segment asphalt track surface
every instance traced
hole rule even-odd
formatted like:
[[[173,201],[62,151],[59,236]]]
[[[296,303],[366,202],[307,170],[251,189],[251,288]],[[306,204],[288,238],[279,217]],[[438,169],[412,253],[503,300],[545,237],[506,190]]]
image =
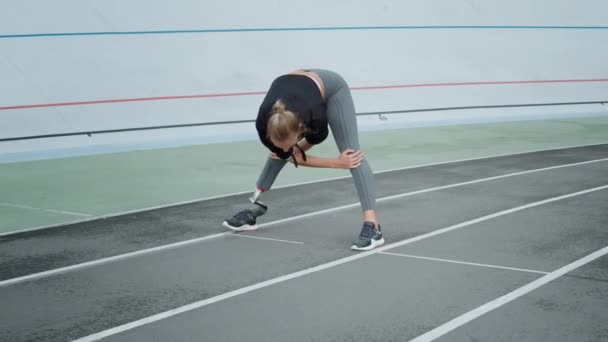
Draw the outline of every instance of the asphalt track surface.
[[[220,226],[221,221],[247,204],[245,195],[228,196],[194,203],[0,237],[0,341],[238,341],[535,341],[608,341],[608,161],[608,144],[439,164],[377,173],[378,210],[387,245],[370,252],[360,253],[347,249],[361,228],[361,214],[352,180],[345,178],[271,190],[263,199],[271,206],[256,232],[230,233]]]

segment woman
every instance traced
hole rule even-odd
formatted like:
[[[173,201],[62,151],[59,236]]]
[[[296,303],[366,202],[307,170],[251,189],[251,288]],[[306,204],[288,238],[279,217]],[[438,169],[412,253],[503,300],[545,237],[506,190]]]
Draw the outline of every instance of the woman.
[[[277,176],[288,161],[297,166],[349,169],[355,184],[363,212],[363,227],[358,237],[350,248],[354,250],[370,250],[384,243],[376,212],[376,193],[374,175],[367,161],[360,150],[355,109],[348,85],[340,75],[332,71],[317,69],[299,70],[279,77],[274,80],[259,109],[256,126],[261,141],[271,152],[258,180],[255,193],[250,200],[259,206],[252,210],[244,210],[224,222],[224,226],[237,231],[256,229],[256,217],[264,214],[268,208],[258,200],[262,193],[269,190]],[[305,152],[326,139],[328,135],[328,125],[331,129],[340,153],[339,158],[320,158],[309,155]]]

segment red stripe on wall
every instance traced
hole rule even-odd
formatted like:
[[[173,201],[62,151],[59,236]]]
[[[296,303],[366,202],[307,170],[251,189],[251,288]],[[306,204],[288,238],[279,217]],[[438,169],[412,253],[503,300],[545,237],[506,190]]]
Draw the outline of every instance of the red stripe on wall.
[[[240,96],[265,95],[266,91],[256,91],[252,92],[221,93],[209,94],[173,96],[151,97],[100,100],[39,104],[21,105],[0,107],[0,110],[13,110],[50,107],[75,106],[130,102],[140,102],[166,100],[174,100],[204,98],[233,97]],[[568,79],[546,80],[501,81],[467,82],[435,83],[412,84],[356,87],[350,89],[356,91],[363,90],[394,89],[405,88],[436,87],[473,86],[500,85],[527,84],[565,83],[608,82],[608,78],[598,78],[596,79]]]

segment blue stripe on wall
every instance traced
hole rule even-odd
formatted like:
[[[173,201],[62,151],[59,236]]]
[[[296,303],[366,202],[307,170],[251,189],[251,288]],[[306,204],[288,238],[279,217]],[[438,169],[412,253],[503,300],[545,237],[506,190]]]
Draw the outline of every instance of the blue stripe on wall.
[[[87,36],[120,35],[166,34],[192,34],[215,33],[261,32],[292,31],[327,31],[350,30],[406,30],[419,29],[423,30],[438,29],[450,30],[453,29],[500,29],[523,30],[597,30],[608,29],[608,26],[510,26],[507,25],[503,26],[355,26],[333,27],[305,27],[283,28],[253,28],[231,29],[212,29],[190,30],[169,30],[147,31],[125,31],[103,32],[44,33],[22,34],[0,35],[2,39],[15,38],[48,37]]]

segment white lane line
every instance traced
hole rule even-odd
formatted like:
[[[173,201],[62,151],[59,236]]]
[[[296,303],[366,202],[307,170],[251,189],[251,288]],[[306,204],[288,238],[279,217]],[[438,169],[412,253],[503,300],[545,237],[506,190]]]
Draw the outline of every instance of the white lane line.
[[[542,168],[501,175],[452,184],[430,188],[378,198],[375,202],[382,202],[421,194],[436,191],[489,181],[522,175],[570,167],[594,163],[608,161],[608,157],[600,159],[588,161]],[[360,207],[360,202],[350,204],[314,212],[291,217],[274,221],[259,225],[259,227],[266,227],[309,217],[338,211],[351,208]]]
[[[226,293],[147,317],[74,340],[74,342],[85,342],[96,341],[106,337],[114,335],[151,323],[155,322],[186,312],[193,310],[230,298],[244,294],[276,284],[316,272],[324,270],[382,252],[392,248],[398,247],[471,225],[498,217],[545,204],[605,189],[608,189],[608,185],[603,186],[552,198],[536,202],[506,210],[448,227],[444,228],[412,238],[383,246],[374,250],[363,252],[347,257],[306,269],[241,288]]]
[[[89,267],[93,265],[100,265],[105,263],[156,252],[167,249],[204,241],[209,239],[233,234],[233,232],[226,232],[205,237],[182,241],[182,242],[159,246],[97,260],[51,270],[11,279],[0,281],[0,287],[16,283],[53,275],[70,271],[76,270],[83,267]],[[499,179],[531,173],[575,166],[586,164],[599,162],[608,160],[608,158],[582,162],[519,172],[486,178],[426,189],[405,193],[379,198],[376,200],[379,202],[435,191]],[[351,208],[360,206],[359,202],[351,204],[337,207],[295,216],[258,225],[259,229],[283,223]]]
[[[233,234],[230,236],[235,237],[241,237],[245,238],[256,239],[272,241],[288,243],[293,244],[304,244],[304,242],[302,242],[287,240],[278,239],[263,237],[254,236],[250,235],[246,235],[242,233],[238,234]]]
[[[442,325],[427,332],[409,341],[411,342],[427,342],[432,341],[461,326],[524,295],[584,265],[596,259],[608,254],[608,246],[599,250],[573,262],[519,288],[503,296],[499,297],[447,322]]]
[[[388,252],[380,252],[379,254],[418,259],[442,262],[475,266],[500,269],[532,273],[541,274],[548,274],[548,272],[527,269],[501,266],[486,264],[467,262],[460,261],[447,259],[434,258],[414,255],[405,254]]]
[[[228,194],[172,203],[128,211],[112,213],[93,217],[87,219],[71,221],[58,224],[40,226],[1,233],[1,236],[24,232],[58,227],[101,219],[114,217],[123,215],[176,206],[195,203],[241,195],[251,194],[253,190]],[[600,146],[608,144],[608,142],[604,143],[568,146],[546,149],[532,150],[514,153],[491,155],[479,157],[432,163],[416,165],[406,167],[383,170],[374,172],[375,175],[385,173],[434,166],[444,165],[470,161],[474,161],[527,154],[577,148]],[[335,180],[351,178],[350,175],[296,183],[273,187],[273,189],[279,189],[318,183]]]
[[[0,287],[2,287],[14,284],[41,278],[90,267],[117,261],[128,258],[138,256],[144,254],[176,248],[198,243],[204,241],[225,236],[226,235],[231,234],[231,232],[224,233],[221,233],[210,235],[203,237],[179,242],[156,247],[118,255],[95,260],[87,262],[41,272],[15,278],[0,281]]]
[[[15,208],[31,210],[42,211],[60,214],[76,216],[87,217],[91,217],[94,215],[67,211],[52,209],[35,207],[19,204],[4,202],[0,202],[0,206],[12,207]]]

